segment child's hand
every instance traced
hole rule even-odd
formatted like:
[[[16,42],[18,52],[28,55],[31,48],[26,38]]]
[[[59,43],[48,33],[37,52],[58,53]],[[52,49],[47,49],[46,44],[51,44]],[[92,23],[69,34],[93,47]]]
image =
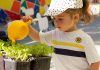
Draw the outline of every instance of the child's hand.
[[[29,20],[32,21],[32,17],[28,16],[23,16],[22,19],[24,22],[28,22]]]

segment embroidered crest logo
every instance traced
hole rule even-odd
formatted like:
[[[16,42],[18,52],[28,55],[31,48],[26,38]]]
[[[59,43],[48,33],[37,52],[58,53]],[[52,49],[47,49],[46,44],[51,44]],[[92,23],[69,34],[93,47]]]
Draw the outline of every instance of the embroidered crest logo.
[[[74,40],[78,43],[81,43],[82,41],[83,40],[79,37],[78,37]]]

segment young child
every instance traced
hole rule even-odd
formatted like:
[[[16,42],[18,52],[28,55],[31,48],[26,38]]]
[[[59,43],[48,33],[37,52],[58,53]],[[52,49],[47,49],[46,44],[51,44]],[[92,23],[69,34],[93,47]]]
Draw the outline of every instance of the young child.
[[[87,25],[90,21],[91,17],[88,10],[89,2],[86,0],[52,0],[49,8],[45,14],[46,16],[50,16],[53,17],[54,24],[56,28],[56,29],[53,30],[45,33],[40,33],[29,25],[30,32],[29,35],[32,39],[38,41],[42,43],[46,43],[46,44],[55,46],[55,53],[53,58],[55,62],[55,64],[56,70],[99,70],[99,66],[100,58],[95,48],[94,42],[93,41],[90,36],[80,29],[77,28],[77,23],[82,19]],[[28,21],[33,19],[30,17],[25,16],[24,18],[23,16],[23,21],[27,22]]]

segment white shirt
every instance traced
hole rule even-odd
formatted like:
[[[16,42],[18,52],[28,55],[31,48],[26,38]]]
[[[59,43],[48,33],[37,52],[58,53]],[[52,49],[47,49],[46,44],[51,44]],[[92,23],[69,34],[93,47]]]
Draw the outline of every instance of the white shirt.
[[[100,59],[99,55],[96,50],[94,46],[94,43],[90,36],[83,31],[82,30],[78,30],[70,32],[63,32],[58,29],[57,29],[44,33],[40,33],[40,37],[41,43],[46,43],[46,44],[54,46],[56,48],[55,51],[55,55],[54,53],[53,57],[55,64],[56,70],[90,70],[90,66],[92,62],[93,63],[100,61]]]

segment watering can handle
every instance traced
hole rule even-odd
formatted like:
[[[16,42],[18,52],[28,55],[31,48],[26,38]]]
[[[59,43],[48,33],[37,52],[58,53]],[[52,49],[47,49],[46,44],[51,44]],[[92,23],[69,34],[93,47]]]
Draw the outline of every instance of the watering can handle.
[[[36,18],[31,20],[30,20],[25,23],[28,24],[28,25],[38,21],[38,19]]]

